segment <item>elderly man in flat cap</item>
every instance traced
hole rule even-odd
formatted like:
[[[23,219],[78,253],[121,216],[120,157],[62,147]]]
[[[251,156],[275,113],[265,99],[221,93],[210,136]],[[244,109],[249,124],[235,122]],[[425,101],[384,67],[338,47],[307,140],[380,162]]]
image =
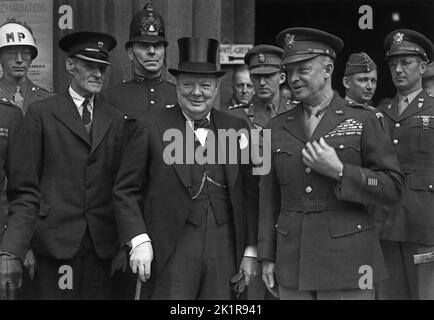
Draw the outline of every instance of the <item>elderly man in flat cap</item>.
[[[277,37],[277,42],[286,50],[282,61],[286,66],[287,78],[295,99],[301,101],[295,108],[270,120],[272,157],[271,172],[261,177],[258,249],[258,256],[263,264],[263,279],[268,289],[284,299],[374,299],[373,283],[386,278],[387,273],[378,238],[375,231],[373,216],[366,211],[366,204],[388,204],[398,200],[402,183],[402,177],[392,145],[382,122],[369,107],[358,104],[350,104],[333,91],[331,83],[335,59],[343,47],[342,39],[321,30],[297,27],[284,30]]]
[[[179,59],[178,68],[169,70],[177,79],[178,102],[174,107],[151,113],[143,118],[146,129],[146,140],[138,145],[136,151],[142,158],[125,157],[127,161],[122,164],[118,178],[125,181],[115,188],[115,198],[128,199],[135,195],[139,198],[142,190],[146,190],[147,205],[144,212],[144,218],[155,252],[152,269],[151,281],[145,285],[144,296],[153,299],[228,299],[232,297],[230,279],[234,278],[235,288],[239,294],[255,275],[256,254],[258,185],[253,178],[250,164],[241,162],[239,157],[230,157],[228,153],[238,155],[248,148],[248,123],[216,109],[215,104],[220,78],[225,73],[217,68],[217,53],[219,42],[215,39],[189,37],[178,39]],[[225,147],[226,139],[217,138],[217,132],[230,130],[234,134],[243,129],[245,133],[238,136],[234,135],[231,143]],[[139,200],[130,209],[140,213]],[[204,147],[210,158],[200,158]],[[222,154],[221,150],[230,151]],[[171,159],[171,153],[176,159]]]
[[[105,72],[109,62],[109,51],[115,47],[116,41],[111,35],[95,32],[77,32],[63,36],[58,45],[68,56],[65,62],[66,70],[70,76],[70,86],[66,92],[30,105],[24,124],[29,129],[31,149],[41,190],[41,209],[38,216],[32,246],[37,262],[36,278],[37,297],[41,299],[105,299],[109,297],[111,259],[118,252],[120,244],[132,245],[131,264],[133,269],[140,269],[141,276],[145,281],[145,268],[151,268],[140,258],[152,252],[152,247],[146,239],[144,224],[140,215],[134,216],[131,211],[121,210],[127,203],[114,203],[112,193],[115,178],[127,141],[134,143],[136,135],[132,133],[135,123],[101,98],[99,94],[103,86]]]
[[[366,104],[367,105],[372,106],[372,101],[377,85],[377,67],[374,61],[364,52],[351,54],[347,63],[346,66],[343,79],[343,84],[346,90],[346,94],[345,99],[350,103]]]
[[[434,64],[432,61],[431,63],[428,67],[427,71],[423,74],[422,79],[422,84],[423,88],[427,91],[430,96],[434,97]]]
[[[401,199],[392,206],[375,207],[376,219],[385,224],[381,235],[383,249],[390,277],[389,279],[379,284],[378,297],[382,299],[434,299],[434,265],[429,258],[434,250],[434,170],[434,100],[422,87],[422,78],[428,67],[428,63],[434,58],[432,42],[424,35],[413,30],[399,29],[388,34],[384,42],[386,57],[392,80],[397,90],[395,97],[389,102],[378,106],[378,110],[384,114],[390,136],[397,154],[401,169],[406,177]]]

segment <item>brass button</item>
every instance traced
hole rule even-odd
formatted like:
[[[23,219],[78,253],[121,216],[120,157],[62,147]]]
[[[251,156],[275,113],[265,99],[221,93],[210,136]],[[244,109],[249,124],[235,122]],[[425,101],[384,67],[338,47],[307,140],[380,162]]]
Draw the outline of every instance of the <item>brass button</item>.
[[[279,147],[276,151],[276,152],[280,152],[281,150]]]
[[[150,89],[151,92],[155,92],[155,89],[153,88]]]
[[[306,193],[309,194],[312,192],[312,187],[308,186],[307,186],[305,190]]]
[[[305,172],[307,173],[305,174],[310,174],[312,170],[311,167],[306,167]]]
[[[339,149],[343,149],[344,147],[344,145],[339,145]]]
[[[362,229],[362,226],[361,225],[357,225],[357,229],[360,230]]]
[[[429,187],[430,191],[431,190],[433,189],[433,185],[430,184]]]
[[[394,139],[393,142],[393,144],[397,145],[399,143],[398,139]]]
[[[150,102],[151,104],[155,104],[155,101],[151,100]]]
[[[395,126],[397,128],[401,127],[400,126],[400,123],[396,123]]]

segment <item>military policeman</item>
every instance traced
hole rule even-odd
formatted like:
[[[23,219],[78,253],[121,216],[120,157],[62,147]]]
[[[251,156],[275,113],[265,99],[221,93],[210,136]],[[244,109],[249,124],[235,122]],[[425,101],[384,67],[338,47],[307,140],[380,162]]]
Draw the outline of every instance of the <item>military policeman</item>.
[[[355,103],[364,104],[372,106],[372,101],[377,85],[377,67],[374,61],[364,52],[351,54],[347,63],[346,66],[343,79],[343,84],[346,90],[346,94],[345,99],[350,103]]]
[[[281,99],[279,89],[281,84],[285,82],[286,78],[285,74],[282,68],[282,57],[283,51],[281,48],[269,45],[257,45],[246,53],[244,60],[249,67],[250,75],[255,93],[250,104],[241,104],[230,106],[227,111],[232,115],[240,117],[248,121],[251,128],[264,128],[267,124],[269,120],[277,115],[290,109],[292,106],[290,99]]]
[[[164,22],[161,16],[156,12],[151,4],[147,4],[142,11],[135,14],[130,25],[130,35],[128,40],[125,45],[128,57],[133,64],[134,74],[134,78],[117,86],[108,89],[104,94],[109,102],[113,104],[118,108],[130,114],[142,114],[153,110],[172,107],[177,102],[176,88],[175,84],[162,78],[162,74],[165,63],[165,58],[168,42],[165,38],[164,27]]]
[[[333,91],[331,84],[335,58],[343,47],[343,40],[322,30],[307,28],[290,28],[278,33],[277,41],[285,50],[283,62],[286,66],[288,81],[295,98],[301,102],[294,108],[270,120],[272,160],[270,173],[261,177],[258,257],[263,263],[263,279],[268,289],[283,299],[374,299],[373,289],[359,286],[361,274],[367,273],[362,269],[368,266],[372,281],[377,282],[388,276],[372,217],[365,208],[366,204],[390,204],[398,199],[402,183],[402,177],[392,145],[382,123],[370,109],[358,104],[354,105],[348,103]]]
[[[433,58],[433,44],[426,36],[413,30],[400,29],[392,32],[387,35],[384,42],[386,57],[392,80],[397,90],[395,97],[388,103],[378,106],[378,110],[384,113],[394,147],[397,153],[402,172],[405,174],[405,183],[400,200],[392,206],[375,208],[375,215],[379,218],[386,218],[381,236],[383,250],[389,272],[390,278],[378,285],[378,299],[434,299],[434,263],[417,264],[415,257],[420,254],[434,251],[434,216],[433,212],[434,200],[434,101],[422,88],[422,76],[427,70],[427,65]]]
[[[26,114],[28,107],[32,102],[50,97],[54,94],[36,85],[28,78],[27,73],[29,67],[33,60],[37,57],[38,51],[30,27],[23,23],[11,19],[0,27],[0,64],[2,65],[3,75],[0,81],[0,99],[5,98],[21,108],[23,114]]]
[[[423,88],[427,91],[429,95],[434,97],[434,64],[432,61],[431,63],[428,67],[428,68],[425,72],[422,77],[422,82]]]
[[[0,300],[7,299],[15,299],[17,295],[17,289],[21,287],[22,279],[22,267],[33,233],[40,197],[36,175],[34,173],[32,159],[29,155],[29,141],[26,130],[22,125],[23,118],[21,110],[12,102],[3,97],[0,101],[0,179],[2,186],[8,178],[7,200],[9,208],[1,211],[0,216]]]

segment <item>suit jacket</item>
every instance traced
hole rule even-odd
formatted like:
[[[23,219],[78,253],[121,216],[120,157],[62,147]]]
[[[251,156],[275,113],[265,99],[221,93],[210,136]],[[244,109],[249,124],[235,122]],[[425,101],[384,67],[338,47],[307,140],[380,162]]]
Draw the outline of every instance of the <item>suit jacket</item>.
[[[297,288],[301,290],[329,290],[358,289],[360,276],[359,268],[364,265],[372,266],[374,282],[384,279],[387,275],[385,264],[375,229],[372,215],[368,213],[365,204],[388,204],[398,200],[402,184],[402,176],[393,148],[386,131],[374,113],[360,105],[348,105],[336,92],[327,110],[310,139],[306,137],[301,103],[293,109],[270,120],[272,160],[271,172],[261,177],[258,252],[259,259],[276,262],[276,281],[284,287]],[[318,173],[303,163],[301,151],[308,141],[318,140],[323,136],[327,143],[336,149],[337,155],[344,164],[343,179],[339,182]]]
[[[87,133],[73,100],[67,92],[30,105],[25,121],[30,131],[33,157],[41,189],[42,201],[32,245],[35,253],[58,259],[71,259],[76,254],[86,229],[88,227],[97,254],[101,258],[111,258],[119,249],[119,242],[124,243],[144,230],[141,216],[132,216],[126,211],[123,216],[115,216],[112,198],[112,188],[126,142],[126,133],[131,122],[124,115],[98,96],[95,96],[91,138]],[[118,236],[117,224],[122,237]]]
[[[0,182],[3,187],[6,178],[8,179],[7,200],[9,203],[9,209],[1,210],[0,219],[0,250],[9,252],[23,259],[30,245],[30,241],[33,234],[40,199],[38,184],[33,166],[32,158],[29,153],[29,139],[27,132],[23,126],[23,117],[20,109],[11,103],[4,101],[0,101]]]
[[[156,79],[148,79],[140,82],[134,79],[108,89],[104,91],[105,98],[118,109],[125,112],[129,115],[140,115],[147,112],[166,108],[166,106],[173,106],[177,101],[176,86],[171,82],[164,80],[160,77]]]
[[[118,212],[129,211],[141,211],[141,196],[138,190],[146,190],[146,205],[144,211],[144,218],[146,227],[154,248],[154,258],[151,278],[155,279],[174,250],[183,227],[186,222],[193,204],[193,194],[191,178],[191,165],[181,163],[169,165],[164,161],[164,151],[171,143],[163,140],[163,135],[177,130],[186,138],[186,122],[178,104],[171,108],[148,114],[143,118],[146,134],[143,142],[129,148],[122,163],[114,190],[114,196],[117,203],[135,205],[126,207],[122,205],[117,206]],[[251,174],[251,167],[249,163],[244,165],[240,164],[241,151],[238,146],[237,156],[238,162],[234,164],[225,164],[224,166],[233,217],[234,236],[236,248],[237,263],[241,261],[245,248],[250,245],[256,245],[257,229],[258,190],[257,184]],[[211,119],[217,129],[245,129],[247,134],[247,124],[240,119],[228,115],[215,109],[211,109]],[[140,160],[129,156],[129,152],[143,155]],[[137,201],[126,202],[125,198],[136,197]],[[179,146],[183,146],[182,140]]]
[[[385,221],[382,238],[394,241],[402,241],[434,246],[434,214],[433,210],[434,204],[434,99],[423,90],[410,104],[400,116],[397,112],[398,98],[394,97],[390,102],[378,106],[378,110],[383,112],[388,125],[389,131],[401,168],[405,175],[405,183],[401,198],[395,205],[387,207],[381,206],[375,208],[375,214],[378,220]]]

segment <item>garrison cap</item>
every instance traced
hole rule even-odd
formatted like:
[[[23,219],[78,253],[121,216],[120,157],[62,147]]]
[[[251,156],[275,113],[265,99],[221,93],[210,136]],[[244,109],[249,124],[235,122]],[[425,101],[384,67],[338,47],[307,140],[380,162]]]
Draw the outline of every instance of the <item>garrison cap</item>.
[[[371,71],[377,69],[377,67],[375,63],[369,56],[369,55],[364,52],[359,52],[361,53],[355,53],[351,54],[345,68],[344,76],[353,75],[351,74],[360,73],[366,73]]]
[[[116,46],[117,42],[115,38],[109,34],[97,32],[85,31],[70,33],[60,39],[59,44],[60,49],[66,52],[69,57],[76,57],[88,61],[104,64],[111,65],[109,61],[109,52]]]
[[[162,42],[166,47],[169,43],[165,38],[164,27],[164,23],[163,19],[159,13],[155,11],[152,4],[149,3],[144,6],[143,10],[140,11],[134,15],[130,24],[130,32],[129,39],[124,46],[127,48],[134,42],[157,43]]]
[[[434,62],[431,62],[431,63],[428,67],[424,74],[422,75],[422,79],[433,78],[434,76]]]
[[[287,64],[307,60],[315,57],[319,55],[326,55],[333,59],[336,59],[336,55],[343,49],[344,45],[343,41],[338,37],[324,31],[316,29],[300,27],[296,27],[292,28],[289,28],[282,31],[276,36],[276,43],[284,49],[283,63]]]
[[[416,31],[407,29],[398,29],[388,34],[385,39],[384,44],[384,48],[387,52],[386,53],[386,60],[390,59],[391,56],[398,55],[418,55],[428,62],[433,60],[433,44],[427,37],[420,33]]]
[[[248,51],[245,56],[244,59],[245,62],[249,67],[250,74],[270,74],[278,72],[281,70],[282,62],[282,58],[284,51],[280,48],[275,46],[269,45],[257,45]]]

